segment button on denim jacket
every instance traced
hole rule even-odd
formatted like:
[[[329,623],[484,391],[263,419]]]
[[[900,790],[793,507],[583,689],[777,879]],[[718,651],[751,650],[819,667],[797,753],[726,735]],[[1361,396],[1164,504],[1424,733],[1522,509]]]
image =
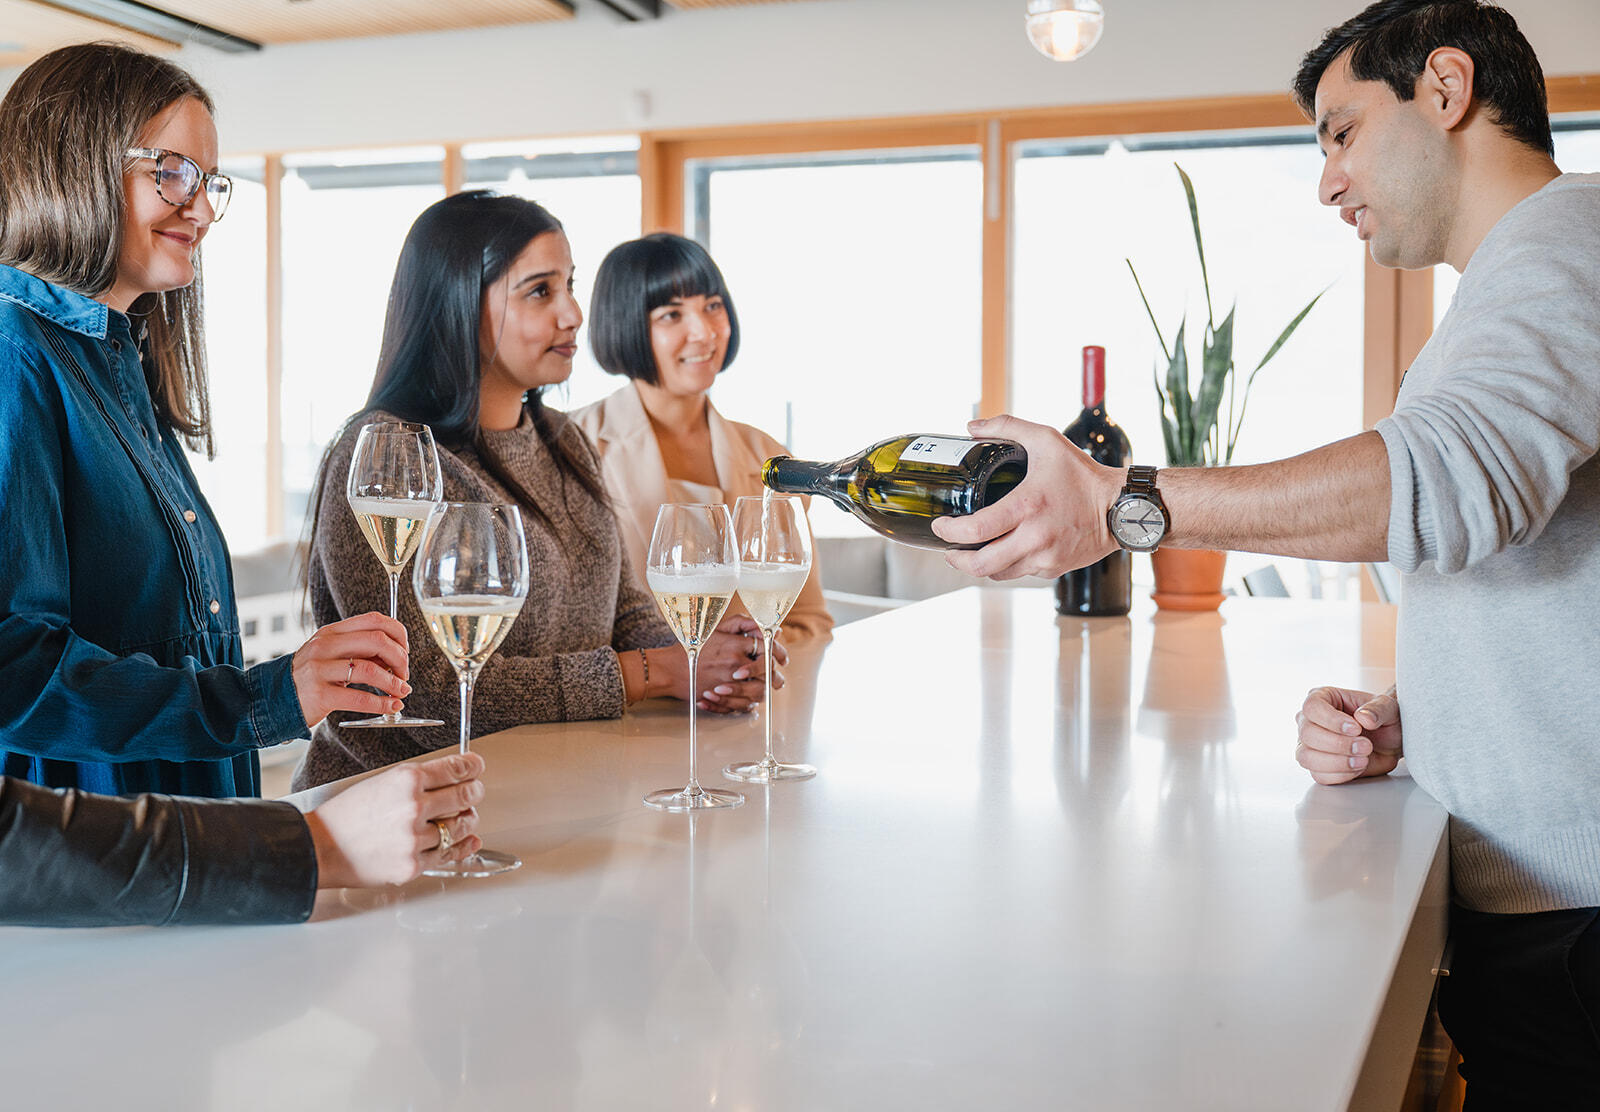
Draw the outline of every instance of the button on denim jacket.
[[[122,794],[149,791],[205,796],[259,795],[258,748],[303,735],[306,729],[286,657],[244,670],[227,546],[175,436],[157,420],[128,318],[98,302],[10,267],[0,266],[0,626],[0,772],[42,784]]]

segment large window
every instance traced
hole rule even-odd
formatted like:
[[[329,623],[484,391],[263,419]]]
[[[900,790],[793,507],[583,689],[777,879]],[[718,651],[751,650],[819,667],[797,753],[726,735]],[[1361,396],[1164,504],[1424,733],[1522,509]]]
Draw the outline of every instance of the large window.
[[[1081,409],[1080,348],[1093,343],[1107,348],[1107,410],[1130,436],[1136,462],[1163,463],[1164,443],[1153,381],[1167,366],[1127,263],[1132,261],[1168,346],[1174,343],[1180,321],[1185,320],[1194,383],[1198,383],[1200,346],[1208,310],[1186,198],[1174,164],[1181,165],[1195,183],[1214,315],[1219,326],[1236,302],[1234,350],[1240,389],[1280,332],[1319,290],[1328,292],[1255,381],[1233,462],[1257,462],[1289,456],[1361,431],[1363,375],[1363,252],[1350,229],[1316,199],[1322,157],[1303,129],[1277,134],[1133,137],[1095,142],[1037,142],[1021,146],[1014,173],[1011,409],[1020,416],[1062,427]],[[1301,595],[1355,590],[1353,575],[1337,582],[1328,568],[1276,560],[1291,592]],[[1229,570],[1246,573],[1268,558],[1238,556]]]
[[[190,457],[204,495],[217,517],[234,553],[261,547],[268,539],[267,405],[266,330],[266,190],[263,184],[263,159],[227,161],[219,168],[233,179],[234,195],[224,220],[210,229],[202,245],[204,304],[209,381],[216,456],[208,462],[202,453]]]
[[[606,253],[617,244],[640,235],[640,185],[637,169],[637,136],[613,136],[579,140],[525,141],[464,146],[466,188],[487,188],[536,200],[562,222],[572,249],[578,298],[587,318],[594,275]],[[574,408],[602,398],[622,381],[604,373],[592,359],[586,337],[580,337],[580,347],[567,388],[550,392],[549,402],[558,408]]]
[[[443,148],[426,148],[285,156],[282,188],[284,301],[283,336],[284,522],[290,536],[300,533],[317,464],[324,449],[345,419],[363,404],[372,384],[389,288],[400,247],[412,222],[427,205],[443,197]]]
[[[1283,328],[1319,290],[1328,292],[1255,382],[1234,461],[1240,463],[1280,458],[1361,431],[1363,264],[1362,248],[1348,227],[1315,199],[1322,156],[1302,135],[1200,138],[1154,137],[1082,144],[1036,144],[1024,147],[1016,165],[1013,245],[1012,408],[1018,415],[1061,426],[1080,410],[1079,350],[1086,343],[1107,347],[1107,410],[1128,433],[1138,459],[1159,463],[1165,456],[1152,376],[1166,364],[1127,263],[1132,261],[1168,346],[1185,318],[1197,383],[1198,353],[1208,311],[1187,204],[1174,162],[1191,175],[1197,195],[1215,318],[1219,325],[1237,301],[1234,347],[1237,370],[1246,377]]]
[[[737,361],[721,378],[712,396],[724,415],[761,427],[804,458],[832,459],[901,432],[959,432],[973,415],[980,395],[982,172],[976,148],[815,155],[771,160],[716,160],[691,164],[690,233],[708,245],[728,283],[741,323],[741,347]],[[846,515],[823,509],[811,516],[818,534],[852,533],[861,527]]]

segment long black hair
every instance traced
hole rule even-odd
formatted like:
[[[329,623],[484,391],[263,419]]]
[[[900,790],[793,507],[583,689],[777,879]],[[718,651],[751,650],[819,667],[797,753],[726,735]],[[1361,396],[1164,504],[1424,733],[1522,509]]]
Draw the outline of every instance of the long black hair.
[[[651,338],[650,312],[678,298],[701,296],[722,298],[730,332],[722,370],[732,364],[738,352],[740,335],[737,313],[721,271],[702,244],[681,235],[657,232],[619,245],[609,252],[597,270],[592,294],[589,333],[592,353],[604,371],[655,385],[659,379]]]
[[[559,543],[564,540],[543,508],[485,444],[479,422],[479,389],[484,355],[479,339],[483,297],[534,238],[563,228],[553,215],[533,201],[483,190],[457,193],[431,205],[414,221],[401,250],[391,288],[375,378],[364,409],[351,418],[345,429],[380,409],[408,421],[429,424],[440,447],[455,451],[472,449],[484,467],[554,534]],[[574,424],[558,431],[538,389],[527,393],[523,406],[564,480],[571,479],[603,505],[610,504],[591,451]],[[329,455],[325,454],[314,492],[310,522],[314,532]]]

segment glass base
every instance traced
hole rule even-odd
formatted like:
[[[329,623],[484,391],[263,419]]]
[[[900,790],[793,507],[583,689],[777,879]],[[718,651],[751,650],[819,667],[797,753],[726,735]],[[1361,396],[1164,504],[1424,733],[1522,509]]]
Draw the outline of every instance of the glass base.
[[[400,727],[424,727],[445,725],[441,720],[436,720],[406,716],[399,713],[356,720],[339,723],[340,728],[377,728]]]
[[[483,850],[460,862],[448,863],[426,868],[422,872],[423,876],[447,878],[451,877],[480,878],[514,870],[522,866],[521,860],[513,855],[490,850]]]
[[[755,762],[743,762],[725,766],[722,771],[723,775],[730,780],[754,783],[768,783],[805,780],[817,776],[815,767],[805,764],[777,762],[771,759]]]
[[[705,789],[696,784],[680,789],[663,789],[650,793],[642,799],[648,807],[671,812],[683,812],[717,808],[731,808],[741,806],[745,801],[745,797],[737,792],[713,789]]]

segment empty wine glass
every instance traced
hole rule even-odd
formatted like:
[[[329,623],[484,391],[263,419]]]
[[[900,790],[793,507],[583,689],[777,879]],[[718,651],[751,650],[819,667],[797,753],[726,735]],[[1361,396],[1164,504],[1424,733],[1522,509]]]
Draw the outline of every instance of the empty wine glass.
[[[413,588],[433,638],[457,672],[460,691],[460,753],[469,752],[471,703],[474,680],[508,633],[527,596],[529,575],[527,550],[520,511],[515,505],[439,502],[430,515],[413,571]],[[424,869],[425,876],[483,877],[517,868],[522,863],[516,856],[484,849],[468,859]]]
[[[397,618],[399,572],[415,551],[432,507],[442,498],[442,477],[431,430],[427,425],[395,421],[382,421],[365,424],[359,433],[347,478],[347,500],[371,548],[387,569],[390,589],[389,617]],[[390,712],[380,716],[340,723],[343,728],[364,728],[443,725],[442,721]]]
[[[768,492],[760,496],[739,497],[734,511],[734,528],[740,563],[738,594],[763,634],[767,706],[762,710],[765,724],[765,756],[761,761],[730,764],[723,769],[724,776],[737,781],[765,783],[813,778],[817,771],[810,765],[777,762],[773,753],[772,704],[772,661],[773,639],[806,582],[812,562],[811,538],[803,505],[797,496]]]
[[[700,649],[715,629],[739,584],[740,565],[727,508],[723,505],[661,504],[650,544],[646,570],[647,583],[670,628],[687,651],[690,670],[689,707],[689,780],[685,788],[657,790],[643,797],[646,805],[671,812],[740,806],[745,798],[736,792],[702,788],[696,777],[696,748],[697,660]]]

